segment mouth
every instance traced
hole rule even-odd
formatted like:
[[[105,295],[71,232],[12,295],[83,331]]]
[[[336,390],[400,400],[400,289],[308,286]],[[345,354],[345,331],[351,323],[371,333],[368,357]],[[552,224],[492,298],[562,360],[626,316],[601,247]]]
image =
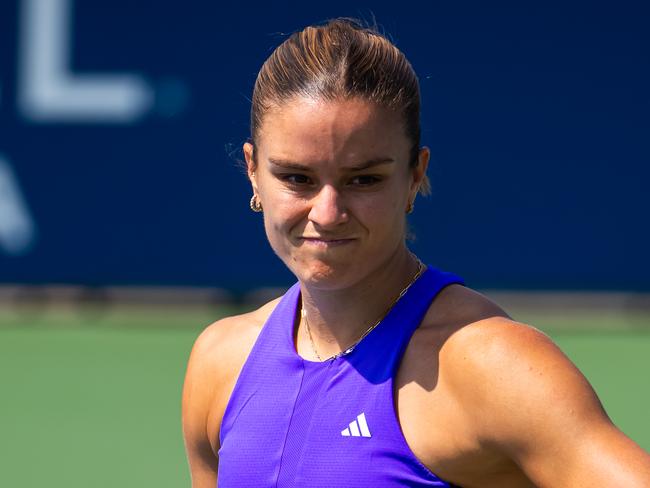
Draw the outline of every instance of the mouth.
[[[335,247],[344,245],[352,243],[356,239],[350,238],[345,238],[337,239],[317,237],[310,237],[304,236],[299,239],[306,244],[315,246],[324,247]]]

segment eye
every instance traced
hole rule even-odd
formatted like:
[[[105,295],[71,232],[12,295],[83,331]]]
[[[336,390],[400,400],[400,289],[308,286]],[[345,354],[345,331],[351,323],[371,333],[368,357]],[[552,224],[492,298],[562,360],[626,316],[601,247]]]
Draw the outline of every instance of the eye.
[[[310,184],[311,182],[310,178],[303,174],[284,174],[280,176],[281,180],[289,184],[297,186]]]
[[[360,175],[355,177],[351,181],[352,185],[361,186],[370,186],[380,182],[381,178],[377,176],[373,175]]]

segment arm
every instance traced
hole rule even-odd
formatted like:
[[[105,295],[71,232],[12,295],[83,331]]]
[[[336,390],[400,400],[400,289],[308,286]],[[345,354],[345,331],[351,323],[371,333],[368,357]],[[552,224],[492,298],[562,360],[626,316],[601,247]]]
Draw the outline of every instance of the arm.
[[[211,326],[202,333],[195,343],[191,353],[187,368],[182,397],[182,425],[186,451],[189,465],[193,488],[214,488],[217,482],[218,454],[218,438],[209,434],[208,420],[210,416],[210,412],[216,393],[216,383],[217,374],[215,360],[215,344],[219,342],[218,323]]]
[[[471,420],[482,444],[492,446],[517,464],[531,481],[541,487],[625,486],[630,488],[650,486],[650,456],[614,426],[604,411],[595,393],[585,378],[548,337],[536,330],[503,318],[497,318],[470,326],[462,334],[463,364],[459,365],[455,379],[456,391],[464,405],[478,405]]]
[[[182,408],[182,423],[186,450],[192,481],[192,488],[214,488],[217,483],[219,440],[219,432],[223,415],[239,374],[257,338],[262,326],[279,300],[274,300],[253,312],[222,319],[207,327],[196,341],[192,350],[188,364],[183,391]]]

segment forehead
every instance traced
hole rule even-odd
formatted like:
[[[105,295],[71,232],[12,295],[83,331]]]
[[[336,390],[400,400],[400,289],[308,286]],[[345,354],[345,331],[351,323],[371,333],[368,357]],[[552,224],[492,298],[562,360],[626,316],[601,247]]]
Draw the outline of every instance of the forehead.
[[[360,159],[383,157],[391,157],[397,160],[407,156],[410,145],[405,133],[402,115],[368,101],[360,99],[323,100],[304,97],[297,97],[269,109],[264,116],[258,136],[256,151],[261,158],[272,158],[303,161],[329,161],[356,162]]]

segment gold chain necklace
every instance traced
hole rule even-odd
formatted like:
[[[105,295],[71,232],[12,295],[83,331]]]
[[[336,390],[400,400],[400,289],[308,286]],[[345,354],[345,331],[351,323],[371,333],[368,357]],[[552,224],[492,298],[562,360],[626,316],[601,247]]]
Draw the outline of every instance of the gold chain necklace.
[[[333,360],[337,358],[350,353],[373,329],[377,327],[388,314],[399,300],[405,295],[408,290],[422,274],[426,268],[426,267],[417,256],[413,255],[418,263],[418,269],[415,275],[407,285],[399,294],[377,321],[370,326],[352,345],[328,358],[325,360]],[[312,349],[319,361],[324,361],[318,353],[312,336],[305,308],[301,305],[301,317],[304,319],[306,326]]]

